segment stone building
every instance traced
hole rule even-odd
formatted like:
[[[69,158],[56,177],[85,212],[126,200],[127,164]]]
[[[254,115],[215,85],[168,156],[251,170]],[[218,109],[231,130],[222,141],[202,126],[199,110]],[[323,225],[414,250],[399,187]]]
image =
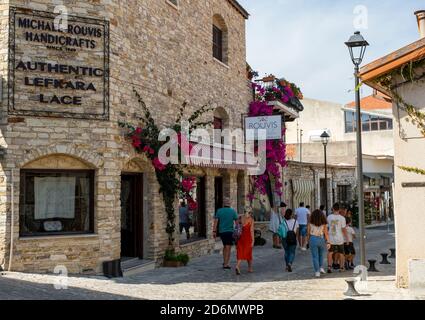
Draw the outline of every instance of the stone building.
[[[2,79],[0,118],[0,267],[14,271],[51,272],[59,265],[65,265],[70,273],[102,273],[102,262],[125,258],[133,258],[128,266],[134,271],[146,261],[159,265],[168,245],[165,210],[153,168],[144,156],[136,154],[118,125],[119,120],[137,124],[144,114],[132,90],[137,90],[161,127],[171,125],[184,101],[188,101],[187,114],[210,102],[216,109],[208,117],[223,128],[241,128],[241,113],[246,113],[252,95],[246,75],[245,22],[249,14],[234,0],[165,0],[119,1],[114,0],[66,1],[66,7],[56,7],[57,0],[11,0],[0,4],[0,75]],[[197,224],[190,239],[176,235],[176,248],[195,256],[211,252],[216,244],[212,236],[213,213],[224,197],[229,196],[234,207],[243,208],[246,180],[244,165],[192,166],[189,173],[198,177],[197,193],[200,204],[197,214]],[[57,18],[62,27],[64,17],[69,24],[60,30],[54,23]]]
[[[325,178],[325,171],[324,164],[292,161],[288,161],[288,167],[284,169],[284,198],[289,206],[296,209],[301,201],[311,206],[312,210],[317,209],[326,203],[326,189],[324,184]],[[342,204],[349,204],[354,198],[356,182],[356,178],[355,174],[356,168],[352,165],[343,165],[330,164],[327,169],[328,189],[327,188],[328,198],[328,203],[329,211],[333,203],[338,202]]]

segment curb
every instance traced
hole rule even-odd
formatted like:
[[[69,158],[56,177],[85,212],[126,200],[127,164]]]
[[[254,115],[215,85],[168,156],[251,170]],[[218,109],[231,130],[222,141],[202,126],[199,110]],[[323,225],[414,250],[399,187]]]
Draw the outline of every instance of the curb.
[[[388,223],[386,222],[377,224],[369,225],[365,226],[365,229],[370,229],[382,227],[386,227],[387,225],[392,226],[394,225],[394,222],[392,221]]]

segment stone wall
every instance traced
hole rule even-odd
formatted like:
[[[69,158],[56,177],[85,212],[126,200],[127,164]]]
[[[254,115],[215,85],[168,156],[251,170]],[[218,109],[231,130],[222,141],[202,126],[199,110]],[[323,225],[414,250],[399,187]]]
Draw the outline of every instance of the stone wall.
[[[136,155],[118,127],[118,120],[137,124],[143,113],[132,90],[137,89],[160,125],[165,126],[173,122],[180,106],[185,101],[189,102],[186,114],[191,114],[201,106],[210,103],[215,107],[223,107],[228,114],[230,127],[241,127],[240,114],[246,112],[251,95],[246,77],[245,18],[226,0],[181,1],[178,10],[165,0],[127,1],[86,1],[72,0],[66,2],[69,14],[110,20],[110,121],[102,121],[52,118],[7,116],[7,95],[3,94],[3,99],[0,111],[0,144],[7,149],[7,154],[0,162],[0,264],[8,266],[12,210],[14,214],[12,235],[14,240],[12,270],[20,271],[51,272],[57,264],[65,264],[71,273],[101,273],[101,262],[120,258],[120,176],[122,171],[128,170],[129,162],[135,162],[140,171],[146,173],[146,180],[149,187],[145,196],[149,224],[148,228],[146,258],[159,260],[168,244],[168,238],[165,230],[166,216],[156,177],[150,166],[143,157]],[[19,170],[40,158],[49,157],[62,169],[69,168],[70,158],[83,162],[96,172],[95,185],[95,234],[88,236],[73,236],[23,239],[19,237]],[[228,66],[212,58],[212,23],[214,14],[219,14],[225,22],[228,30]],[[0,3],[0,75],[7,80],[7,50],[8,6]],[[10,0],[10,5],[32,9],[53,12],[56,1],[46,0]],[[208,231],[212,233],[213,179],[208,176]],[[215,244],[209,240],[191,249],[192,255],[208,253]],[[68,160],[56,162],[58,154]],[[236,182],[236,174],[229,180]],[[14,190],[12,203],[12,184]]]
[[[302,180],[313,181],[314,185],[314,190],[312,198],[313,202],[311,203],[305,203],[310,205],[313,210],[318,208],[323,204],[325,200],[320,198],[320,180],[325,178],[324,166],[316,164],[302,163],[290,161],[287,167],[283,169],[284,192],[283,199],[290,208],[297,208],[300,203],[294,203],[293,194],[291,187],[291,180]],[[328,193],[328,204],[330,208],[334,202],[336,202],[338,198],[338,190],[333,186],[342,185],[350,186],[349,190],[352,197],[354,194],[354,189],[356,185],[356,172],[354,167],[346,167],[328,166],[328,178],[329,182]]]

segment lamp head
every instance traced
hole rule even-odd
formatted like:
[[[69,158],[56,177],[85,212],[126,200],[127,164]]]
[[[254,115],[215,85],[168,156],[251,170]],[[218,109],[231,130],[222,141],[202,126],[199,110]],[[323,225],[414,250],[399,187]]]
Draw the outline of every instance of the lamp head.
[[[359,31],[356,31],[345,44],[348,47],[353,64],[354,64],[358,66],[362,63],[366,50],[367,46],[369,46],[369,44],[363,37]]]
[[[328,144],[330,139],[330,135],[326,132],[328,131],[324,131],[321,135],[320,137],[322,141],[323,145],[327,145]]]

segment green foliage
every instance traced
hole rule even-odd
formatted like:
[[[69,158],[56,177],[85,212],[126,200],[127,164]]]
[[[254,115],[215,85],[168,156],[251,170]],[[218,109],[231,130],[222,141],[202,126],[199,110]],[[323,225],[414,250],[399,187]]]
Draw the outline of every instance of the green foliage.
[[[174,203],[179,193],[181,185],[180,179],[183,175],[183,165],[179,164],[173,164],[169,163],[161,170],[155,168],[156,177],[160,187],[159,191],[162,195],[167,217],[166,231],[169,238],[169,246],[172,248],[174,241],[173,235],[176,229],[175,222]],[[165,142],[158,139],[160,131],[149,109],[138,92],[133,87],[133,91],[144,113],[144,117],[139,120],[143,122],[143,128],[136,138],[144,141],[154,152],[144,152],[141,146],[134,148],[139,153],[143,153],[152,161],[158,157],[159,150]],[[191,115],[188,120],[189,125],[192,130],[197,127],[207,125],[213,122],[201,122],[195,123],[203,114],[212,110],[208,105],[204,105]],[[187,104],[185,101],[181,107],[177,118],[173,125],[172,129],[177,133],[181,133],[181,127],[180,123],[184,115]],[[137,129],[135,126],[125,123],[119,121],[119,126],[129,130],[128,137],[134,136]]]
[[[424,59],[417,61],[412,61],[391,72],[380,77],[376,81],[376,83],[385,88],[389,92],[390,92],[393,99],[401,109],[405,111],[408,115],[412,124],[417,126],[417,127],[425,138],[425,113],[420,111],[421,108],[413,105],[407,102],[398,94],[397,89],[393,84],[395,76],[401,76],[404,81],[413,83],[418,82],[425,77],[425,73],[420,74],[416,74],[415,70],[417,70],[425,68],[425,60]],[[407,167],[399,167],[404,171],[416,173],[421,175],[425,175],[425,170],[417,168]]]
[[[188,255],[189,254],[183,253],[176,254],[174,250],[170,249],[168,250],[166,250],[164,258],[164,260],[169,261],[178,261],[182,263],[182,264],[186,266],[188,263],[190,259]]]
[[[399,168],[407,172],[416,173],[416,174],[425,175],[425,170],[417,168],[409,167],[399,166]]]

